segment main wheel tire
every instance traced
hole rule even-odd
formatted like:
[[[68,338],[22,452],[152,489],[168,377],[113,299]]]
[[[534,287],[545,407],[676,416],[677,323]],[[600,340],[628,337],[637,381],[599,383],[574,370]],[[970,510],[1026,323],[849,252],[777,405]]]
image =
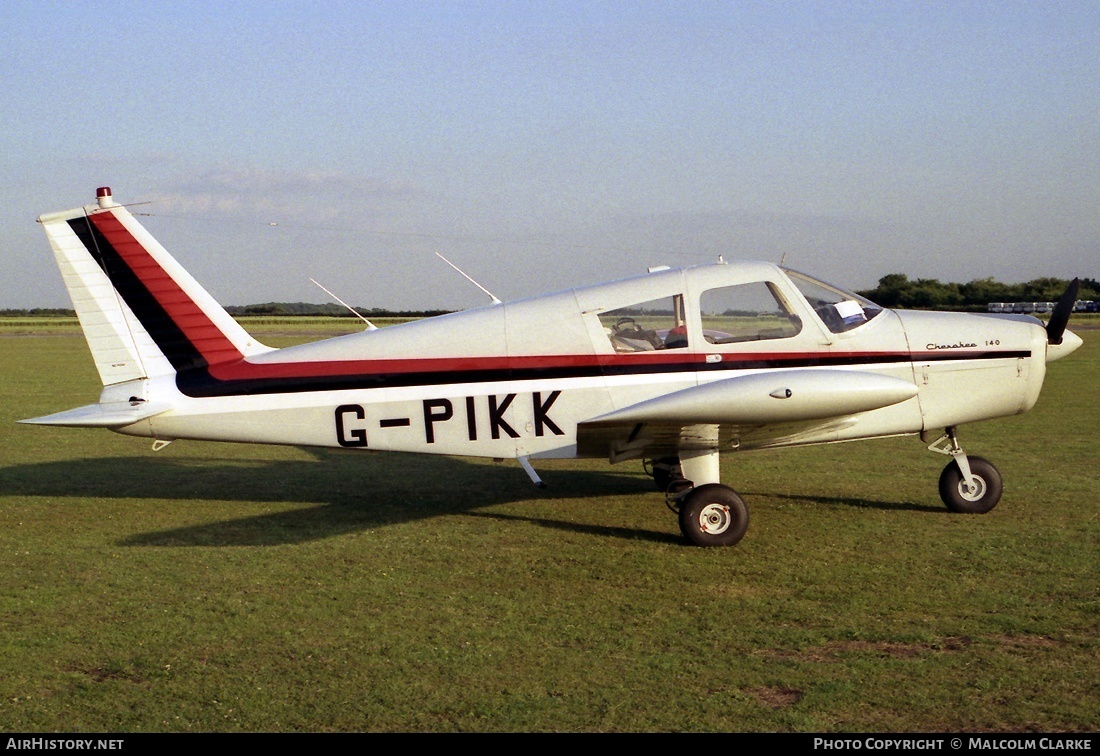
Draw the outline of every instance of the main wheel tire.
[[[967,457],[975,485],[974,491],[968,490],[962,473],[956,461],[952,461],[944,468],[939,481],[939,490],[941,498],[949,510],[956,513],[977,514],[985,513],[993,509],[999,501],[1003,492],[1003,483],[998,470],[988,461],[979,457]]]
[[[741,497],[729,487],[719,484],[705,484],[694,489],[684,497],[680,504],[679,521],[681,531],[688,540],[699,546],[730,546],[739,542],[747,530],[749,523],[748,509]]]

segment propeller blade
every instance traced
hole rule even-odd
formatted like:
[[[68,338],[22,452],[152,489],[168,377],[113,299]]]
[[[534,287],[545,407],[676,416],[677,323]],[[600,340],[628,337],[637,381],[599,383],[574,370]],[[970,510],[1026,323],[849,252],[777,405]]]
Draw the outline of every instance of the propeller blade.
[[[1056,305],[1046,327],[1048,335],[1048,344],[1057,345],[1062,343],[1063,337],[1070,315],[1074,308],[1079,288],[1079,279],[1075,278],[1071,282]]]

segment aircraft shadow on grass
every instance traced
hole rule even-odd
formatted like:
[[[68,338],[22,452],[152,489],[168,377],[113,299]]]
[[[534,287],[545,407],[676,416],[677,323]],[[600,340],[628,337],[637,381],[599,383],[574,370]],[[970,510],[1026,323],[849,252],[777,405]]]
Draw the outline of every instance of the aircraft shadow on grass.
[[[131,536],[118,542],[123,546],[219,546],[278,545],[304,542],[448,514],[463,513],[496,505],[538,499],[553,501],[604,495],[654,493],[652,481],[638,472],[555,470],[550,488],[536,490],[518,467],[492,466],[444,456],[354,454],[311,449],[322,460],[279,461],[178,458],[92,458],[0,468],[0,496],[84,497],[117,500],[143,500],[145,506],[158,506],[157,499],[180,502],[233,501],[301,506],[274,512]],[[561,520],[482,512],[478,515],[536,522],[544,526],[616,535],[631,539],[679,540],[678,534],[585,525]]]
[[[941,514],[951,514],[946,508],[936,505],[921,504],[909,501],[890,502],[854,497],[838,497],[760,492],[758,493],[745,493],[745,497],[766,497],[799,503],[837,505],[865,509],[876,509],[894,511],[910,511]]]
[[[115,500],[136,499],[157,507],[156,500],[254,502],[307,506],[130,536],[117,542],[121,546],[267,546],[300,543],[407,522],[458,513],[510,522],[533,522],[543,527],[635,540],[682,542],[670,519],[670,531],[602,526],[514,513],[475,511],[486,507],[529,500],[562,501],[614,495],[648,495],[655,507],[662,504],[650,478],[634,468],[627,471],[555,469],[547,472],[548,489],[535,489],[518,468],[496,467],[455,457],[390,454],[382,455],[309,450],[319,459],[292,461],[235,460],[157,457],[97,458],[0,467],[0,496],[86,497]],[[768,493],[756,493],[809,504],[831,503],[866,508],[927,511],[939,509],[906,503]]]

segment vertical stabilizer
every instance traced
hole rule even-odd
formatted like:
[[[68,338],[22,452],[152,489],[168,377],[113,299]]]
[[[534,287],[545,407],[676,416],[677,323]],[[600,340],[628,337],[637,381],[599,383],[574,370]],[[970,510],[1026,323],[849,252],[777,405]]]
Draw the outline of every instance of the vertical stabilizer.
[[[97,204],[40,217],[104,385],[109,385],[240,360],[247,356],[271,350],[248,335],[123,206],[115,203],[108,187],[97,190]]]

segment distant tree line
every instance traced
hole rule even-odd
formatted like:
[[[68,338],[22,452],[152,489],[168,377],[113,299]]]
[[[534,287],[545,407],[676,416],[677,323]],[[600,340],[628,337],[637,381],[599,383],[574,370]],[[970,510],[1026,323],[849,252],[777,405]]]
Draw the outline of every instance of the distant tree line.
[[[318,304],[297,302],[293,303],[268,303],[239,306],[228,306],[224,308],[233,316],[300,316],[355,317],[348,309],[340,305],[332,303]],[[368,319],[372,317],[430,317],[452,312],[448,310],[402,310],[398,311],[381,308],[366,309],[357,307],[355,311]]]
[[[75,317],[75,311],[71,309],[59,308],[34,308],[32,309],[0,309],[0,317]]]
[[[880,278],[876,288],[856,292],[872,301],[887,308],[926,309],[985,309],[989,302],[1056,302],[1069,284],[1068,280],[1048,277],[1017,284],[1004,284],[991,278],[979,279],[962,284],[941,282],[936,279],[909,279],[906,274],[893,273]],[[1082,279],[1077,299],[1088,300],[1100,300],[1100,283],[1093,279]]]

